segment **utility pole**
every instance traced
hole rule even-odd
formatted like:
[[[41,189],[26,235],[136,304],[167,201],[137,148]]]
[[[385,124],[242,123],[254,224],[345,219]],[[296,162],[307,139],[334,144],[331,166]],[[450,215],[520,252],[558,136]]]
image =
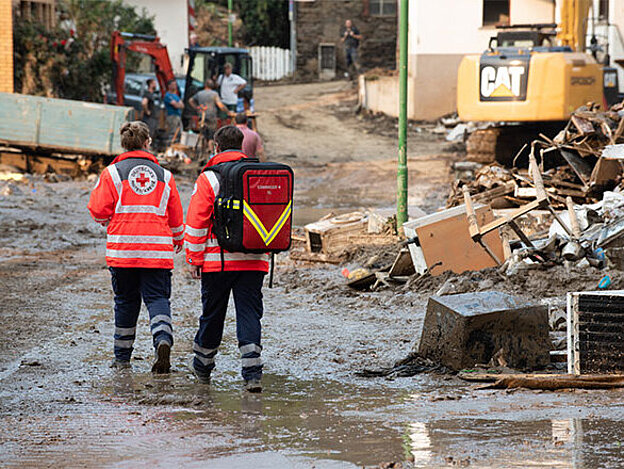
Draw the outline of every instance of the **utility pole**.
[[[408,48],[408,24],[409,0],[400,0],[399,43],[399,104],[398,135],[399,152],[398,157],[397,184],[397,229],[399,232],[402,226],[408,219],[408,209],[407,205],[408,195],[407,145],[407,82]]]
[[[290,40],[291,62],[290,66],[291,68],[291,73],[294,77],[296,66],[296,7],[295,0],[289,0],[289,10],[290,32]]]
[[[228,0],[228,47],[232,47],[233,43],[232,32],[233,24],[233,20],[234,20],[232,11],[233,9],[233,0]]]

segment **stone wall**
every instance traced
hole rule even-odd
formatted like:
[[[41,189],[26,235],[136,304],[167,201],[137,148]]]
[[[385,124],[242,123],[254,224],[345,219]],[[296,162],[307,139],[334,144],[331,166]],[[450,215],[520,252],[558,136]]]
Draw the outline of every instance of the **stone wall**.
[[[296,2],[297,14],[296,26],[297,30],[297,74],[318,75],[318,44],[323,43],[333,43],[336,47],[336,70],[339,75],[346,70],[346,66],[344,50],[340,37],[340,31],[346,19],[351,19],[364,37],[360,44],[359,51],[359,62],[363,70],[379,67],[395,69],[396,59],[397,16],[373,16],[369,14],[368,0],[317,0],[310,2]]]

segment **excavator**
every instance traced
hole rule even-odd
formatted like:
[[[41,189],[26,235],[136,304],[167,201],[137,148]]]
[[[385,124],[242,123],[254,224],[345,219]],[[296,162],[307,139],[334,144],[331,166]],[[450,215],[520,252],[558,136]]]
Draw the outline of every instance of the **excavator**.
[[[561,122],[568,120],[574,110],[591,102],[605,108],[618,100],[618,82],[616,69],[608,65],[608,54],[603,64],[585,50],[590,0],[564,0],[561,4],[561,24],[517,25],[503,28],[490,41],[489,47],[483,54],[465,56],[461,61],[458,72],[457,98],[458,114],[462,121],[497,122],[497,126],[473,132],[467,141],[468,159],[484,163],[496,161],[509,163],[523,143],[537,137],[539,133],[552,134],[562,127]]]
[[[127,51],[131,51],[149,55],[152,59],[155,70],[155,74],[157,79],[162,97],[165,95],[167,88],[167,83],[175,78],[166,46],[161,43],[158,37],[147,35],[114,31],[111,40],[111,57],[113,64],[113,87],[115,91],[117,105],[123,105],[124,103],[126,64]]]

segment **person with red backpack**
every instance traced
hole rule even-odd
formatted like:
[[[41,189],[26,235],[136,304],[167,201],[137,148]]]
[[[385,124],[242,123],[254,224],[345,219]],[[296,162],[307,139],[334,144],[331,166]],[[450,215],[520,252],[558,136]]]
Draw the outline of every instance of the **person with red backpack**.
[[[170,369],[170,352],[173,342],[170,305],[171,283],[171,272],[174,252],[182,251],[184,228],[181,202],[172,174],[160,166],[156,158],[148,151],[151,141],[147,124],[138,121],[124,123],[120,129],[122,146],[128,151],[120,155],[104,170],[91,194],[88,209],[95,221],[107,227],[106,261],[112,276],[115,310],[114,356],[112,368],[129,368],[142,299],[148,310],[156,357],[152,373],[168,373]]]
[[[216,155],[210,160],[197,180],[187,213],[185,233],[186,258],[192,278],[201,279],[202,313],[193,346],[194,356],[192,368],[201,383],[210,383],[212,371],[215,367],[215,357],[221,342],[230,293],[233,293],[236,315],[238,344],[242,360],[242,375],[248,392],[261,392],[262,363],[261,320],[263,313],[262,289],[264,278],[269,270],[270,253],[289,249],[292,212],[292,169],[278,163],[261,163],[256,159],[247,158],[241,150],[244,135],[238,128],[230,125],[220,128],[215,135]]]

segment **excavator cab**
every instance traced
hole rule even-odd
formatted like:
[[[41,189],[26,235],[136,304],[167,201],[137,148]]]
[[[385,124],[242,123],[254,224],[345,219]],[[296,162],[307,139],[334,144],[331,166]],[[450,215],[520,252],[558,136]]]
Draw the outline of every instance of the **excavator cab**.
[[[222,47],[193,47],[185,50],[189,58],[186,79],[186,85],[183,99],[185,105],[183,119],[185,127],[192,127],[193,111],[188,104],[189,99],[200,90],[194,83],[198,81],[203,83],[208,79],[216,81],[223,72],[226,63],[230,63],[234,73],[240,76],[247,81],[247,86],[238,94],[243,101],[243,105],[247,110],[253,96],[252,60],[248,50],[242,48]]]
[[[492,37],[489,44],[489,50],[493,51],[496,49],[522,49],[527,50],[539,47],[551,47],[555,45],[555,41],[556,31],[551,31],[545,32],[540,28],[529,30],[507,30],[499,31],[496,36]]]

